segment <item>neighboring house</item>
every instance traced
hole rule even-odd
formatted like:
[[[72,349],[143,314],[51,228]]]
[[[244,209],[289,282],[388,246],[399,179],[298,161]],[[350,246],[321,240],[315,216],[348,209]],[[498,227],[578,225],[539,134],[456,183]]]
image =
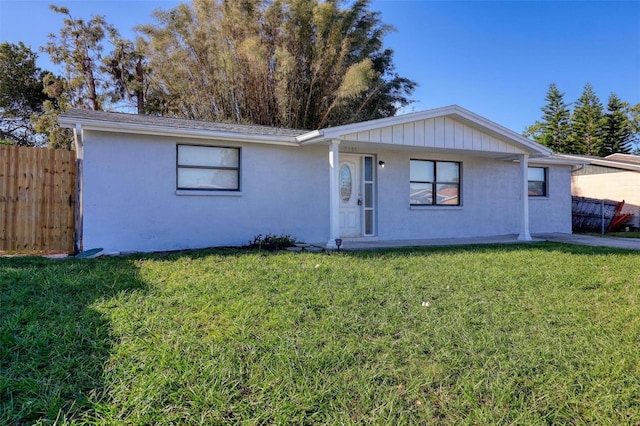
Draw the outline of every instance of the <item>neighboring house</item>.
[[[628,213],[632,215],[631,219],[628,223],[636,227],[640,226],[640,156],[625,154],[612,154],[606,157],[597,157],[570,155],[562,155],[560,157],[585,163],[584,167],[576,167],[572,173],[572,195],[600,199],[606,199],[616,201],[626,201],[621,213]]]
[[[515,235],[521,240],[531,240],[530,233],[571,232],[571,161],[553,156],[549,149],[456,105],[399,116],[310,131],[281,129],[249,125],[215,123],[158,117],[79,110],[68,111],[58,118],[62,126],[75,130],[77,155],[81,162],[81,212],[77,234],[82,237],[84,249],[100,247],[108,251],[153,251],[247,244],[256,234],[289,234],[296,239],[335,248],[335,239],[343,238],[345,248],[353,240],[398,240]]]

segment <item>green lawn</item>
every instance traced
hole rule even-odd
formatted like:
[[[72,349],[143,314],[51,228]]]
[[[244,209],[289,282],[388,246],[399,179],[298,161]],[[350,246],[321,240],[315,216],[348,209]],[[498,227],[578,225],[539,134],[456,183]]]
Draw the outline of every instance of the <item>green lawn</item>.
[[[87,260],[49,260],[34,258],[0,258],[0,424],[286,424],[567,424],[638,425],[640,421],[640,253],[617,250],[542,243],[521,245],[393,250],[331,254],[209,251]]]
[[[599,234],[596,235],[604,237],[627,238],[640,238],[640,232],[638,231],[631,231],[627,232],[621,231],[623,232],[613,232],[607,233],[603,235]]]

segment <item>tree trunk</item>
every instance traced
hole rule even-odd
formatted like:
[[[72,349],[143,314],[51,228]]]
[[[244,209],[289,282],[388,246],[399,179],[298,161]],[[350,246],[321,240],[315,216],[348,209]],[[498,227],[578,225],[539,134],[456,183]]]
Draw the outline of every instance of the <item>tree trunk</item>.
[[[136,68],[136,80],[138,84],[136,89],[135,94],[137,101],[137,110],[138,114],[144,114],[145,107],[144,92],[144,72],[141,59],[137,61]]]

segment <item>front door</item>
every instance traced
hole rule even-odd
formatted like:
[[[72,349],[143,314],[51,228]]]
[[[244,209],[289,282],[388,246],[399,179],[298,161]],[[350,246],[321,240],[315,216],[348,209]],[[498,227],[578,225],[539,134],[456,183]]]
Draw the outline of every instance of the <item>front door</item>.
[[[363,199],[362,194],[362,157],[353,155],[340,154],[339,180],[338,178],[340,200],[339,205],[339,224],[341,236],[362,236]]]

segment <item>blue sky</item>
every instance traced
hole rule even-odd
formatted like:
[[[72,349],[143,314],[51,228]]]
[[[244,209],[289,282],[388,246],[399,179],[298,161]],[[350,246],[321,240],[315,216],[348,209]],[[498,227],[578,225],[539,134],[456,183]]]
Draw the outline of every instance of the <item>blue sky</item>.
[[[441,1],[419,0],[372,0],[371,9],[380,11],[384,22],[397,28],[385,38],[385,46],[394,50],[396,69],[399,74],[417,81],[419,85],[413,96],[415,102],[406,111],[421,110],[453,104],[457,104],[513,130],[519,132],[539,118],[549,84],[555,82],[565,94],[565,102],[573,102],[579,97],[586,83],[590,81],[604,106],[610,93],[614,92],[622,99],[633,104],[640,103],[640,1]],[[93,14],[103,15],[126,36],[132,37],[131,29],[134,25],[152,22],[151,11],[158,8],[168,9],[179,2],[166,0],[91,1],[69,0],[0,0],[0,40],[15,43],[22,40],[34,50],[47,42],[47,33],[58,32],[63,18],[48,9],[50,3],[68,7],[74,16],[88,19]],[[39,64],[42,68],[53,69],[45,54],[40,54]]]

